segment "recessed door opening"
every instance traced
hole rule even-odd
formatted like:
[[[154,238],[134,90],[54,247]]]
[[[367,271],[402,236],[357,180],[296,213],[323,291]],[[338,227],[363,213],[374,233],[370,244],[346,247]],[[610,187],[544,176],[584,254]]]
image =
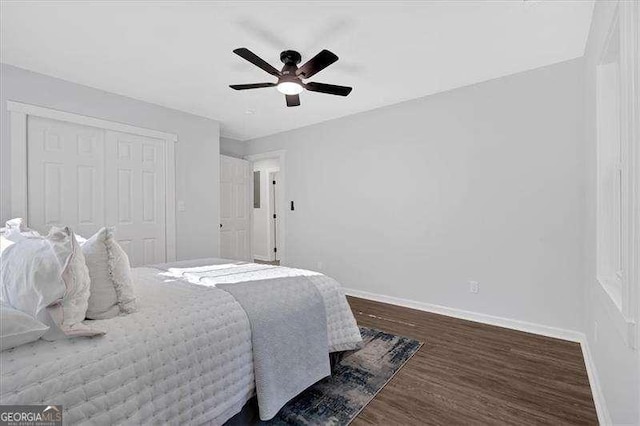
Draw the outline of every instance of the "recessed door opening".
[[[253,162],[254,183],[253,216],[253,260],[260,263],[279,264],[280,258],[278,250],[279,236],[280,231],[279,220],[278,196],[280,175],[280,158],[264,158]]]

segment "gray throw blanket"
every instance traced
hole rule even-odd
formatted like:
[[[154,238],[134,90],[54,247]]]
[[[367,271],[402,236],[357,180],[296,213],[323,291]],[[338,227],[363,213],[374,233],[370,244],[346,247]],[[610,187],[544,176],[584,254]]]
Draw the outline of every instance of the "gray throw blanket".
[[[323,299],[315,286],[304,277],[280,278],[231,284],[218,284],[216,287],[227,291],[238,301],[248,315],[252,336],[254,370],[259,411],[261,420],[271,420],[288,401],[313,384],[330,374],[330,369],[326,314]]]

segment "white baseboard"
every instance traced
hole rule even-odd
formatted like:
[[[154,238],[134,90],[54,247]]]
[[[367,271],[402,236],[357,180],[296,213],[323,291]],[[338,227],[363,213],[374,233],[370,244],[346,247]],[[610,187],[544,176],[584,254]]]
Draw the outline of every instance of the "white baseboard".
[[[582,342],[584,334],[580,332],[532,323],[523,321],[457,309],[445,306],[416,301],[395,297],[377,294],[359,290],[344,288],[346,294],[353,296],[406,307],[419,310],[448,316],[522,331],[575,342]]]
[[[580,343],[599,422],[602,425],[612,425],[611,420],[600,385],[594,361],[591,355],[585,333],[533,323],[458,309],[444,306],[389,296],[348,288],[343,288],[346,294],[352,296],[400,306],[462,319],[516,330]]]
[[[257,255],[253,255],[253,259],[255,260],[266,261],[272,261],[267,257]]]
[[[586,335],[581,342],[581,346],[584,360],[596,409],[600,425],[605,426],[613,425],[606,403],[603,391],[601,387],[594,360],[590,351]]]

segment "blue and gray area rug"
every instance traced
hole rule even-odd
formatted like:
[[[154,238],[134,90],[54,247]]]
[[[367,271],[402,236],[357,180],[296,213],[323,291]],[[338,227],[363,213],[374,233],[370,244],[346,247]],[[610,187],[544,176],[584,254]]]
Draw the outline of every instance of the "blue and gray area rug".
[[[335,366],[332,375],[317,383],[295,398],[282,408],[275,418],[268,422],[257,421],[257,405],[255,398],[250,403],[256,405],[253,420],[246,417],[232,419],[228,424],[292,425],[348,425],[400,369],[421,347],[422,343],[416,340],[383,332],[375,329],[360,327],[364,345],[360,350],[347,352]]]

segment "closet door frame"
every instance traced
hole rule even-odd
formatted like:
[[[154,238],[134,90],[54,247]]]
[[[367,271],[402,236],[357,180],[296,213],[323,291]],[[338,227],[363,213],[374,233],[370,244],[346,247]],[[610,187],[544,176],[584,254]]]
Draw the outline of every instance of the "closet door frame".
[[[165,164],[166,170],[165,189],[166,193],[165,212],[166,262],[176,261],[176,229],[175,198],[175,144],[178,140],[178,136],[172,133],[168,133],[82,115],[14,101],[7,101],[7,109],[10,113],[11,153],[11,217],[17,217],[28,218],[28,169],[27,164],[28,158],[27,147],[28,143],[27,122],[29,115],[103,129],[160,139],[165,142]]]

